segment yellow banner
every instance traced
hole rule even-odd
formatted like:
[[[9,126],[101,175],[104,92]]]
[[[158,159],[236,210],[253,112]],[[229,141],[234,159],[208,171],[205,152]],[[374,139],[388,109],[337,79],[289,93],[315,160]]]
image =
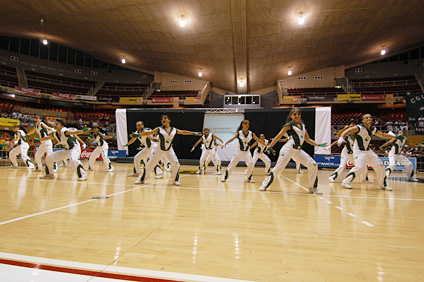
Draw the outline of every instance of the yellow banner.
[[[348,101],[350,100],[361,101],[361,94],[339,94],[338,96],[337,94],[338,101]]]
[[[120,97],[120,99],[119,103],[135,104],[139,104],[143,103],[143,97]]]
[[[201,97],[186,97],[185,100],[185,104],[201,104]]]
[[[283,96],[283,103],[301,103],[301,96]]]
[[[0,118],[0,126],[11,127],[16,124],[20,125],[20,120],[14,119],[4,118]]]

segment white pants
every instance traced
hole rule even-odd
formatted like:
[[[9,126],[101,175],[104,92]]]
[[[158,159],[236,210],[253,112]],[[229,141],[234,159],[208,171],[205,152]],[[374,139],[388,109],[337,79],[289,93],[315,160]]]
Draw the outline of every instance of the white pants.
[[[403,166],[406,168],[407,177],[409,178],[413,178],[414,174],[413,167],[413,165],[406,156],[397,154],[390,152],[389,155],[389,165],[386,170],[386,175],[388,178],[393,171],[394,171],[396,164],[396,162],[398,162]]]
[[[46,153],[46,156],[51,153],[53,152],[53,148],[52,141],[50,140],[45,140],[47,141],[42,141],[35,154],[35,159],[38,169],[41,170],[43,166],[42,163],[42,158]],[[56,163],[54,166],[55,166],[56,169]]]
[[[9,158],[11,161],[13,165],[13,166],[18,167],[17,159],[17,155],[19,155],[20,154],[22,159],[27,167],[34,167],[34,166],[27,154],[28,153],[29,145],[28,143],[22,143],[22,144],[15,147],[9,152]]]
[[[255,150],[252,161],[253,163],[253,165],[254,167],[258,159],[261,159],[265,164],[265,173],[269,173],[269,170],[271,166],[271,161],[268,156],[264,153],[259,153]]]
[[[164,157],[170,162],[171,166],[171,172],[172,170],[171,178],[174,182],[179,180],[179,169],[180,165],[177,157],[172,147],[168,151],[164,151],[157,147],[151,149],[151,153],[148,160],[146,165],[144,167],[142,172],[139,177],[139,180],[144,181],[145,181],[149,178],[150,174],[156,166],[160,160]]]
[[[247,166],[248,166],[246,176],[247,174],[248,179],[251,179],[254,166],[253,167],[252,157],[250,151],[242,151],[239,149],[237,149],[236,153],[235,153],[230,162],[225,172],[222,177],[223,181],[224,180],[228,179],[231,174],[241,159],[243,158]]]
[[[367,164],[371,165],[373,169],[377,175],[377,182],[380,187],[386,187],[386,181],[385,170],[384,166],[382,162],[376,154],[371,150],[366,151],[358,150],[354,152],[354,159],[355,167],[351,169],[347,176],[343,181],[343,183],[350,184],[356,176],[357,173],[363,173],[364,166]]]
[[[152,147],[147,148],[146,146],[145,148],[144,148],[134,156],[134,173],[140,174],[140,167],[141,161],[143,161],[145,166],[147,164],[147,160],[149,157],[150,156]]]
[[[262,186],[268,188],[272,183],[275,177],[282,173],[285,168],[290,160],[292,158],[295,162],[303,164],[308,170],[308,177],[309,181],[308,184],[309,188],[316,188],[318,183],[317,172],[318,174],[318,167],[316,163],[312,157],[304,151],[302,150],[295,149],[290,146],[283,146],[279,153],[279,157],[277,161],[276,165],[269,174],[267,178],[263,181]]]
[[[87,175],[79,159],[81,152],[81,147],[77,146],[73,148],[68,150],[67,149],[59,150],[55,152],[48,154],[46,158],[46,174],[52,174],[55,162],[59,162],[63,160],[69,159],[73,167],[76,168],[77,173],[79,178],[80,178]]]
[[[220,167],[221,163],[221,161],[215,149],[209,149],[211,150],[205,149],[203,149],[199,163],[199,168],[200,172],[203,168],[203,167],[207,168],[206,167],[210,161],[212,161],[215,167]]]
[[[108,145],[105,141],[104,144],[101,146],[97,146],[90,156],[89,161],[89,167],[92,169],[94,169],[95,162],[97,158],[98,158],[101,154],[104,165],[109,169],[111,169],[112,168],[111,163],[108,157]]]
[[[354,154],[349,154],[345,148],[341,151],[341,155],[339,167],[335,170],[331,176],[335,180],[340,176],[342,175],[342,178],[346,178],[345,177],[346,166],[349,160],[353,165],[355,162],[354,158],[355,158]],[[368,171],[367,165],[364,165],[362,172],[360,172],[360,179],[361,181],[365,181],[367,179]]]

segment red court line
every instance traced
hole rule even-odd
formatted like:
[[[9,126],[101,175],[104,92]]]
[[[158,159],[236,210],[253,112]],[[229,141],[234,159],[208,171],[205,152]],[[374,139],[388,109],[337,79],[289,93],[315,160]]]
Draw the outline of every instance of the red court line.
[[[4,264],[22,267],[38,269],[57,272],[74,274],[90,276],[105,278],[114,279],[133,281],[146,282],[179,282],[176,280],[170,280],[155,278],[137,276],[120,274],[104,272],[95,271],[78,269],[45,265],[38,264],[0,258],[0,264]]]

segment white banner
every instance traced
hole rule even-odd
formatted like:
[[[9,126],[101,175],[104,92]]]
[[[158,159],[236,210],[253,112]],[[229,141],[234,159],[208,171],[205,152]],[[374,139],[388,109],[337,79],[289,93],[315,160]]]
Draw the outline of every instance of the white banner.
[[[118,149],[120,150],[124,150],[128,153],[128,147],[127,147],[122,146],[128,143],[127,123],[127,120],[126,109],[116,109],[116,132]]]
[[[327,143],[327,146],[331,144],[331,107],[316,107],[315,110],[315,140],[318,144],[323,143]],[[327,155],[331,154],[331,149],[326,149],[322,147],[314,147],[314,154]]]

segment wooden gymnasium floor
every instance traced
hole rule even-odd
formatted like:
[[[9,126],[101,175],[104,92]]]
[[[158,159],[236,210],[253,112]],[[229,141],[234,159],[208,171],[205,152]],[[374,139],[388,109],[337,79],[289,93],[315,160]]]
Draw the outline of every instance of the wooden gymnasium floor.
[[[56,181],[38,179],[40,173],[29,171],[23,167],[16,169],[0,166],[0,264],[25,263],[51,271],[92,270],[93,277],[102,273],[125,274],[129,281],[166,281],[162,280],[135,280],[138,276],[160,278],[175,281],[232,281],[236,280],[265,281],[424,281],[424,184],[406,182],[403,173],[396,173],[388,180],[393,192],[379,191],[375,184],[354,183],[352,190],[343,189],[339,183],[328,183],[329,170],[319,170],[319,189],[325,193],[322,197],[306,193],[307,174],[297,174],[294,169],[287,169],[266,192],[257,191],[264,176],[263,166],[255,169],[255,183],[244,183],[244,167],[238,167],[226,183],[221,183],[213,168],[209,167],[206,175],[195,175],[196,166],[181,166],[181,187],[176,187],[166,179],[151,179],[145,185],[134,185],[135,178],[126,177],[132,170],[131,164],[114,164],[116,172],[106,172],[101,162],[96,162],[96,172],[89,172],[88,181],[76,182],[76,174],[61,166]],[[92,199],[106,195],[108,199]]]

